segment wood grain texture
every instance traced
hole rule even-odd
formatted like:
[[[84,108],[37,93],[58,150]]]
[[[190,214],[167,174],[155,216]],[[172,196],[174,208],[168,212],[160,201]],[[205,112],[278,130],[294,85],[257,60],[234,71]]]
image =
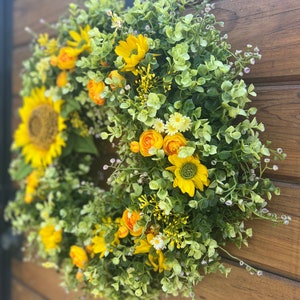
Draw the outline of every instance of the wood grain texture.
[[[300,185],[295,185],[284,183],[277,183],[281,190],[281,195],[273,199],[269,204],[268,209],[272,212],[277,213],[278,216],[289,215],[292,219],[289,225],[276,225],[271,222],[263,220],[256,220],[246,223],[246,226],[253,229],[253,238],[249,239],[249,247],[244,246],[240,249],[230,245],[226,248],[232,254],[253,265],[268,271],[274,273],[296,280],[300,281],[300,203],[299,199],[300,189]]]
[[[12,299],[37,300],[45,300],[48,298],[46,298],[42,295],[32,290],[26,285],[19,281],[15,278],[13,278],[11,284],[12,285],[11,290],[11,297]]]
[[[201,282],[199,284],[195,292],[195,298],[198,300],[298,300],[300,293],[300,284],[290,280],[284,279],[273,274],[265,272],[263,276],[259,277],[254,275],[250,275],[247,271],[235,265],[228,263],[226,266],[231,268],[231,272],[227,278],[223,275],[218,273],[209,275]],[[166,298],[163,300],[183,300],[188,299],[181,297],[172,297]]]
[[[13,41],[14,47],[18,47],[25,44],[28,44],[33,37],[31,34],[25,31],[26,26],[35,33],[49,32],[50,34],[54,32],[49,29],[49,26],[41,23],[40,20],[43,19],[49,24],[54,24],[58,19],[62,15],[67,12],[67,8],[68,4],[77,1],[65,0],[50,0],[52,1],[44,0],[14,0],[14,10],[13,17],[15,21],[14,24],[14,32]]]
[[[15,279],[20,282],[30,290],[33,291],[45,297],[45,300],[73,300],[80,295],[73,292],[68,294],[60,285],[60,277],[54,269],[46,269],[40,266],[36,263],[28,262],[21,262],[14,259],[12,261],[12,274]],[[31,300],[26,298],[16,298],[12,297],[12,300]]]
[[[265,124],[265,132],[261,134],[262,140],[267,140],[272,141],[272,148],[277,149],[278,147],[282,148],[287,155],[287,158],[283,161],[273,163],[279,165],[279,170],[275,172],[270,172],[268,175],[282,180],[300,183],[300,151],[299,153],[300,145],[300,85],[274,85],[270,86],[259,86],[256,90],[258,95],[251,105],[255,106],[258,110],[257,115],[257,119]]]
[[[296,0],[276,0],[254,1],[236,0],[232,1],[228,0],[215,0],[216,5],[215,14],[220,21],[224,21],[225,25],[222,31],[229,36],[228,40],[233,46],[233,50],[238,49],[245,49],[247,44],[251,44],[260,48],[263,58],[253,69],[250,76],[254,81],[272,82],[286,80],[299,81],[300,77],[300,62],[299,58],[300,50],[300,37],[299,33],[300,27],[300,1]]]
[[[210,300],[273,300],[299,300],[300,284],[294,281],[282,278],[266,271],[262,277],[252,276],[242,268],[228,261],[227,260],[226,267],[231,267],[232,271],[227,279],[224,275],[218,273],[209,275],[196,287],[195,295],[197,300],[203,299]],[[59,282],[55,276],[53,270],[46,270],[33,263],[21,263],[17,261],[13,261],[13,275],[17,280],[26,283],[27,287],[23,285],[13,286],[26,293],[21,297],[19,291],[14,291],[12,300],[75,300],[79,295],[74,293],[66,294],[60,286],[59,288]],[[160,300],[183,300],[188,298],[179,297],[167,297],[162,296]],[[36,290],[40,291],[38,293],[34,292]]]

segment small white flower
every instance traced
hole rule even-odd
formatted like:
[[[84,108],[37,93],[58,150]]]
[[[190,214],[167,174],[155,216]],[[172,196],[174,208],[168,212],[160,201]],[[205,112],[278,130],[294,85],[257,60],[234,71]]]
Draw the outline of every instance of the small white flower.
[[[281,148],[277,148],[277,152],[278,154],[282,154],[283,153],[283,149]]]
[[[178,131],[178,129],[174,127],[171,123],[167,122],[165,126],[165,130],[168,135],[173,135],[177,133]]]
[[[156,120],[155,118],[153,125],[153,129],[160,133],[163,133],[165,129],[165,125],[163,121],[161,119],[157,118]]]
[[[164,241],[164,237],[162,233],[160,233],[154,237],[150,242],[151,245],[157,250],[161,250],[165,248]]]

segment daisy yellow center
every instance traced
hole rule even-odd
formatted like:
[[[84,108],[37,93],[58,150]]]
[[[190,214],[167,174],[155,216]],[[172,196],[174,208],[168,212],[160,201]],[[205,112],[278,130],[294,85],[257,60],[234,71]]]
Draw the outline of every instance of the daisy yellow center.
[[[46,104],[42,104],[33,109],[30,115],[28,123],[28,130],[31,142],[40,148],[44,150],[48,150],[53,142],[55,137],[58,132],[58,114],[50,105]]]
[[[187,180],[192,179],[197,173],[197,167],[194,163],[190,162],[186,162],[188,163],[183,164],[181,168],[180,169],[180,173],[181,177]]]

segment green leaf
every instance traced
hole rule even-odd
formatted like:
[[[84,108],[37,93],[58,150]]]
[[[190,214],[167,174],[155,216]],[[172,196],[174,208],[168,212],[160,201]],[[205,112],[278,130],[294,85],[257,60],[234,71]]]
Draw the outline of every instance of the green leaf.
[[[72,100],[74,101],[66,101],[63,107],[62,113],[61,113],[63,118],[66,118],[69,114],[71,112],[75,110],[79,110],[80,108],[80,103],[76,101]]]
[[[192,156],[194,153],[195,149],[196,148],[187,146],[184,146],[180,147],[180,149],[178,153],[178,157],[183,158],[190,156]]]
[[[19,163],[17,171],[14,174],[13,179],[17,181],[19,181],[26,177],[32,172],[33,168],[32,169],[31,165],[27,164],[23,158],[21,160],[20,158],[20,163]]]
[[[85,153],[97,155],[99,154],[97,149],[94,143],[92,136],[84,137],[81,136],[73,133],[74,134],[70,134],[68,138],[68,142],[66,147],[63,151],[63,152],[62,156],[66,156],[72,153],[72,151],[80,153]]]

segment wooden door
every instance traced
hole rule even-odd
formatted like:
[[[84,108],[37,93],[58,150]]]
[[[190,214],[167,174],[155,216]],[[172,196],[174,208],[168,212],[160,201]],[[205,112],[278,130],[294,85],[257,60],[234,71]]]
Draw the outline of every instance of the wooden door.
[[[243,49],[249,42],[258,46],[263,56],[262,60],[253,66],[247,80],[255,82],[258,95],[253,104],[258,108],[258,118],[265,123],[267,129],[263,139],[273,140],[273,147],[283,147],[288,156],[284,162],[279,164],[279,168],[274,178],[281,189],[281,195],[273,200],[270,206],[272,210],[293,217],[290,225],[277,227],[267,222],[253,221],[254,238],[250,240],[249,247],[238,251],[232,247],[231,252],[265,272],[262,277],[252,276],[229,258],[224,257],[225,263],[233,269],[228,279],[218,274],[210,275],[197,287],[196,298],[212,300],[225,299],[237,300],[258,299],[300,299],[300,158],[300,0],[250,0],[216,0],[216,16],[225,22],[224,33],[228,34],[230,42],[234,49]],[[41,17],[48,23],[56,21],[70,0],[14,0],[13,99],[13,127],[17,124],[17,108],[21,103],[18,93],[21,87],[20,73],[22,61],[31,55],[28,46],[32,36],[23,30],[27,26],[37,33],[49,30],[40,21]],[[35,263],[21,262],[15,259],[12,262],[12,300],[40,300],[44,299],[57,300],[75,299],[75,294],[66,294],[59,284],[59,277],[54,271],[42,268]]]

